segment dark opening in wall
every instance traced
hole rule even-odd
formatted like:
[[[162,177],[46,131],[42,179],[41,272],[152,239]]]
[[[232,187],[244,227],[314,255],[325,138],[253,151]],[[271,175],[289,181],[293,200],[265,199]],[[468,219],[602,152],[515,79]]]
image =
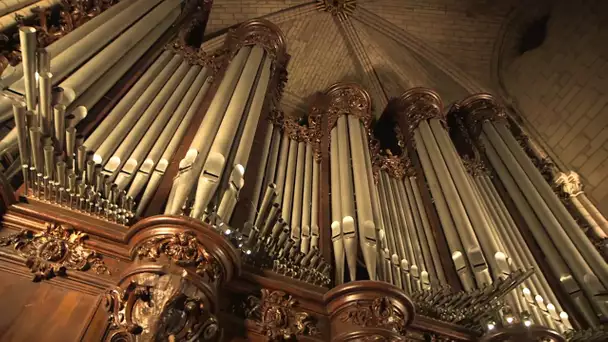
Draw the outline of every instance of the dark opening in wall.
[[[519,56],[526,52],[533,50],[541,46],[545,40],[547,35],[547,26],[550,15],[548,14],[531,22],[528,26],[524,28],[519,44],[519,50],[518,48]]]

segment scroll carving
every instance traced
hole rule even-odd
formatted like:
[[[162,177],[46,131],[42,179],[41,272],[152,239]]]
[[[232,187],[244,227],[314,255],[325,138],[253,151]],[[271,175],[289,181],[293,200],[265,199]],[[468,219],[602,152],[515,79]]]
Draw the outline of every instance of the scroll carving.
[[[248,306],[245,312],[246,318],[253,320],[261,328],[263,333],[267,336],[269,341],[284,341],[296,338],[299,336],[319,336],[320,334],[315,317],[306,312],[296,310],[297,302],[292,296],[281,291],[273,291],[266,289],[261,289],[261,299],[251,295],[248,299]]]
[[[203,245],[198,240],[194,233],[190,232],[181,232],[179,233],[166,236],[155,237],[147,240],[137,248],[136,255],[140,258],[155,261],[161,257],[161,255],[165,255],[168,260],[179,266],[186,267],[194,267],[197,274],[206,276],[213,281],[220,279],[222,274],[222,268],[218,261],[210,255]]]
[[[226,49],[219,49],[209,53],[205,52],[202,48],[195,48],[186,44],[186,43],[180,36],[166,46],[166,49],[176,54],[181,55],[190,65],[200,65],[208,68],[211,72],[211,77],[215,76],[226,62],[228,55]]]
[[[372,327],[385,329],[396,333],[404,337],[406,333],[405,325],[408,320],[407,313],[402,312],[396,308],[388,297],[375,298],[372,302],[357,302],[349,308],[345,310],[341,313],[340,320],[361,327]],[[386,338],[381,341],[388,341]]]
[[[27,230],[0,238],[0,246],[5,247],[11,245],[22,257],[26,258],[26,265],[34,275],[33,280],[37,282],[57,276],[65,276],[68,270],[86,271],[92,268],[98,274],[110,274],[109,270],[98,253],[84,246],[84,240],[89,236],[66,226],[53,223],[47,223],[45,231],[37,233]]]

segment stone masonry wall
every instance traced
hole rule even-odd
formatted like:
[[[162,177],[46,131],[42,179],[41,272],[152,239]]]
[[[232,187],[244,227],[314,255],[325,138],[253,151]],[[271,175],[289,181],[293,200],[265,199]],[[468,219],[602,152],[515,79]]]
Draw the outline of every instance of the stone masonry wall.
[[[503,80],[509,93],[517,102],[523,114],[539,132],[541,137],[566,166],[580,173],[584,180],[586,192],[604,214],[608,214],[608,2],[588,0],[573,1],[561,0],[552,9],[547,28],[547,38],[539,48],[527,52],[516,59],[503,72]]]

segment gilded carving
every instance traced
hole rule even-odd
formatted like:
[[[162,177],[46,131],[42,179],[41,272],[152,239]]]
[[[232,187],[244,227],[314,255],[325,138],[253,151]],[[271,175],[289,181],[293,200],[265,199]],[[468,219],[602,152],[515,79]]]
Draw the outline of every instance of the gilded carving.
[[[261,327],[263,333],[267,336],[269,341],[283,341],[293,339],[299,336],[319,336],[320,332],[316,324],[316,319],[308,313],[296,310],[297,302],[292,296],[280,291],[273,291],[266,289],[261,289],[261,299],[251,295],[248,299],[248,306],[245,312],[246,317],[256,322],[257,325]]]
[[[488,175],[489,173],[485,166],[480,160],[471,158],[465,155],[461,157],[462,162],[464,166],[467,171],[471,176],[476,177],[484,175]]]
[[[476,125],[480,125],[484,122],[489,121],[507,120],[507,115],[504,107],[498,103],[492,95],[484,93],[480,93],[471,96],[465,99],[456,105],[458,109],[466,110],[470,115],[470,117]]]
[[[424,88],[412,88],[396,100],[396,111],[399,116],[405,116],[407,119],[407,126],[408,132],[411,135],[418,126],[421,121],[435,118],[440,120],[445,126],[445,116],[443,112],[443,105],[438,95],[432,90]]]
[[[156,261],[161,255],[165,255],[169,260],[177,265],[184,267],[195,267],[198,274],[207,276],[213,281],[220,279],[222,272],[222,268],[218,261],[210,255],[202,244],[198,240],[195,234],[191,232],[180,232],[180,233],[151,238],[137,248],[136,255],[140,258]]]
[[[166,46],[166,49],[176,54],[181,55],[190,65],[198,65],[206,67],[211,71],[211,77],[215,76],[223,66],[228,56],[227,50],[223,49],[218,49],[210,53],[205,52],[202,48],[195,48],[186,44],[180,37],[178,37]]]
[[[100,256],[95,251],[84,247],[84,241],[89,235],[74,230],[66,226],[52,223],[47,223],[45,230],[37,233],[27,230],[0,238],[0,246],[5,247],[11,245],[22,257],[26,258],[26,265],[34,274],[33,281],[39,281],[57,276],[65,276],[68,270],[86,271],[92,268],[98,274],[111,274]]]
[[[274,62],[272,67],[273,75],[277,72],[286,73],[286,64],[289,59],[287,52],[283,34],[279,28],[274,24],[266,20],[260,19],[254,19],[244,23],[235,29],[231,29],[228,33],[227,45],[233,56],[238,52],[241,47],[255,45],[262,47]]]
[[[328,134],[335,126],[340,115],[354,115],[362,122],[365,128],[369,131],[372,122],[371,105],[371,100],[367,92],[357,85],[353,84],[336,84],[327,91],[327,93],[330,97],[329,107],[327,115],[328,117]]]
[[[402,312],[396,308],[388,297],[375,298],[371,303],[363,302],[357,302],[346,310],[341,313],[340,317],[341,321],[362,327],[371,327],[389,330],[402,336],[406,336],[406,331],[405,326],[408,319],[407,313]]]
[[[221,334],[218,321],[215,316],[208,311],[203,300],[189,282],[185,281],[181,276],[171,275],[156,275],[140,274],[140,279],[131,281],[125,289],[116,288],[106,293],[104,305],[106,310],[109,314],[110,332],[106,341],[116,342],[121,341],[151,340],[164,341],[217,341],[221,338]]]

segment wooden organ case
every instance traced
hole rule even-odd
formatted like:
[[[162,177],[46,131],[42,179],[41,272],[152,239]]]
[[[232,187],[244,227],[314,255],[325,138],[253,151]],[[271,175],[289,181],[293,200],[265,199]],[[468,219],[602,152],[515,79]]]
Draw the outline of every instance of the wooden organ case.
[[[605,337],[599,327],[605,314],[606,268],[602,249],[593,245],[593,239],[573,231],[573,215],[550,197],[540,173],[515,141],[524,135],[489,94],[473,95],[446,111],[439,96],[430,89],[415,88],[390,101],[381,118],[371,118],[372,101],[365,89],[355,84],[336,84],[312,97],[305,117],[285,116],[280,105],[289,57],[283,35],[275,25],[265,20],[251,20],[228,32],[224,45],[213,52],[203,51],[200,45],[211,1],[124,0],[99,2],[106,6],[70,27],[52,31],[47,23],[20,25],[20,60],[12,61],[14,75],[3,80],[11,92],[0,100],[0,117],[14,118],[14,127],[0,143],[4,153],[19,155],[0,182],[2,225],[0,232],[0,341],[14,341],[564,341],[598,341]],[[75,8],[64,4],[62,15],[74,19]],[[567,257],[560,256],[555,246],[563,247]],[[533,176],[514,179],[516,172]]]

